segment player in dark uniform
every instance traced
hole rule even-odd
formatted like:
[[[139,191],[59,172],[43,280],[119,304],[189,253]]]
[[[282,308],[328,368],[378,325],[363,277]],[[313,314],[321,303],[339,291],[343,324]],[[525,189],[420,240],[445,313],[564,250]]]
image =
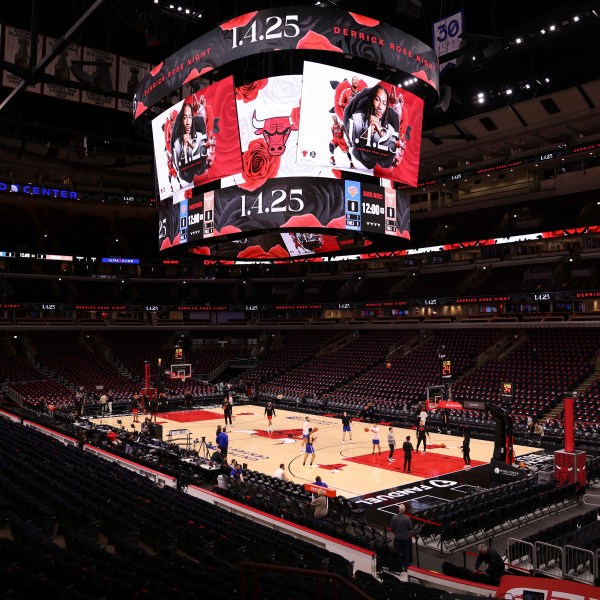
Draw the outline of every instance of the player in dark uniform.
[[[428,435],[429,437],[429,433],[424,423],[422,421],[417,428],[417,444],[416,449],[417,453],[422,442],[423,446],[423,452],[426,453],[426,446],[427,448],[426,439]]]
[[[268,432],[272,432],[272,418],[277,415],[276,414],[275,409],[272,403],[273,402],[268,402],[265,408],[264,414],[267,416],[268,422]]]
[[[410,436],[406,436],[406,440],[403,444],[404,458],[404,463],[403,470],[409,472],[411,471],[412,453],[414,449],[410,440]]]
[[[225,425],[227,425],[229,420],[229,425],[232,425],[233,401],[231,397],[229,397],[224,399],[223,406]]]
[[[330,161],[331,165],[336,165],[334,154],[335,148],[338,147],[346,154],[350,162],[350,168],[354,168],[348,145],[349,138],[345,126],[341,123],[336,115],[332,115],[333,124],[331,125],[332,139],[329,144],[329,148],[331,156]]]

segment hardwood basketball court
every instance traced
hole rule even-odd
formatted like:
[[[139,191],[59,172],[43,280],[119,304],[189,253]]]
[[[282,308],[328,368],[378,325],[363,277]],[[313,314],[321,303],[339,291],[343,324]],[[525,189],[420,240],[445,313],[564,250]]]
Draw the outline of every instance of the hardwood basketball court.
[[[415,429],[394,428],[396,444],[395,462],[388,463],[387,424],[379,424],[380,452],[373,453],[372,439],[371,424],[358,421],[352,422],[352,444],[347,433],[346,442],[342,444],[342,425],[339,416],[314,415],[277,408],[271,433],[267,432],[268,424],[262,405],[244,404],[233,407],[233,427],[227,426],[229,437],[228,461],[235,459],[250,469],[270,475],[284,462],[289,479],[297,483],[313,482],[317,475],[340,495],[352,498],[420,482],[424,479],[439,477],[464,470],[461,448],[462,438],[438,433],[434,427],[429,433],[427,453],[413,453],[411,474],[403,472],[403,452],[401,448],[406,436],[410,434],[413,447],[417,445]],[[163,427],[163,440],[204,451],[199,441],[204,437],[209,448],[215,441],[217,425],[225,425],[221,405],[188,410],[159,413],[156,421]],[[313,468],[303,467],[302,426],[308,415],[311,427],[317,427],[315,446],[316,454]],[[493,441],[472,439],[470,447],[473,477],[478,465],[488,465],[493,453]],[[119,419],[125,428],[131,431],[132,415],[126,414],[92,418],[94,422],[117,427]],[[515,446],[515,456],[539,452],[539,447]],[[140,413],[139,420],[143,421],[145,416]]]

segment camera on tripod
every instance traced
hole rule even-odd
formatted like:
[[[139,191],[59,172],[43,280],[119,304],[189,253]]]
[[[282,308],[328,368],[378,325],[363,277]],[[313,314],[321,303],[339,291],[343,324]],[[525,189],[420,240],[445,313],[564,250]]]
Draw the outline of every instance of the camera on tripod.
[[[206,441],[206,437],[203,435],[200,439],[196,438],[194,440],[194,448],[193,446],[194,451],[197,451],[199,456],[203,456],[208,458],[209,454],[209,449]],[[195,447],[199,444],[198,448]]]

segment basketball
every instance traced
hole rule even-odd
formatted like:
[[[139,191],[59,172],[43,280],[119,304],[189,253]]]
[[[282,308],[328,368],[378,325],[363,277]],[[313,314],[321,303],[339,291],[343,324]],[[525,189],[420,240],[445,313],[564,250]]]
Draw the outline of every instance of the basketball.
[[[317,432],[318,431],[318,427],[314,427],[312,430],[312,432],[313,434]]]
[[[445,443],[441,443],[441,448],[446,448],[446,444]]]
[[[364,430],[366,432],[370,431],[369,430],[369,427],[365,427]]]

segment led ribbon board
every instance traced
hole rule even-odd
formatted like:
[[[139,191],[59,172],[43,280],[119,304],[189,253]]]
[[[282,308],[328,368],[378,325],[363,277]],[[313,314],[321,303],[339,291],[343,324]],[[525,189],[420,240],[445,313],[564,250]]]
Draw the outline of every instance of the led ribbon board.
[[[277,50],[314,50],[344,54],[368,60],[385,67],[389,77],[399,82],[406,74],[421,80],[437,99],[439,88],[439,64],[434,50],[419,40],[396,28],[371,18],[343,11],[331,10],[319,10],[312,7],[280,7],[248,13],[242,15],[199,37],[153,68],[137,87],[132,106],[134,119],[183,85],[224,65],[241,58]]]
[[[409,239],[409,205],[407,195],[396,190],[358,181],[303,177],[269,179],[260,187],[251,191],[235,186],[194,195],[178,203],[172,203],[160,212],[159,249],[165,250],[173,246],[187,244],[193,252],[210,257],[218,253],[219,258],[255,260],[259,259],[282,260],[305,256],[318,256],[369,247],[374,250],[399,237]]]

